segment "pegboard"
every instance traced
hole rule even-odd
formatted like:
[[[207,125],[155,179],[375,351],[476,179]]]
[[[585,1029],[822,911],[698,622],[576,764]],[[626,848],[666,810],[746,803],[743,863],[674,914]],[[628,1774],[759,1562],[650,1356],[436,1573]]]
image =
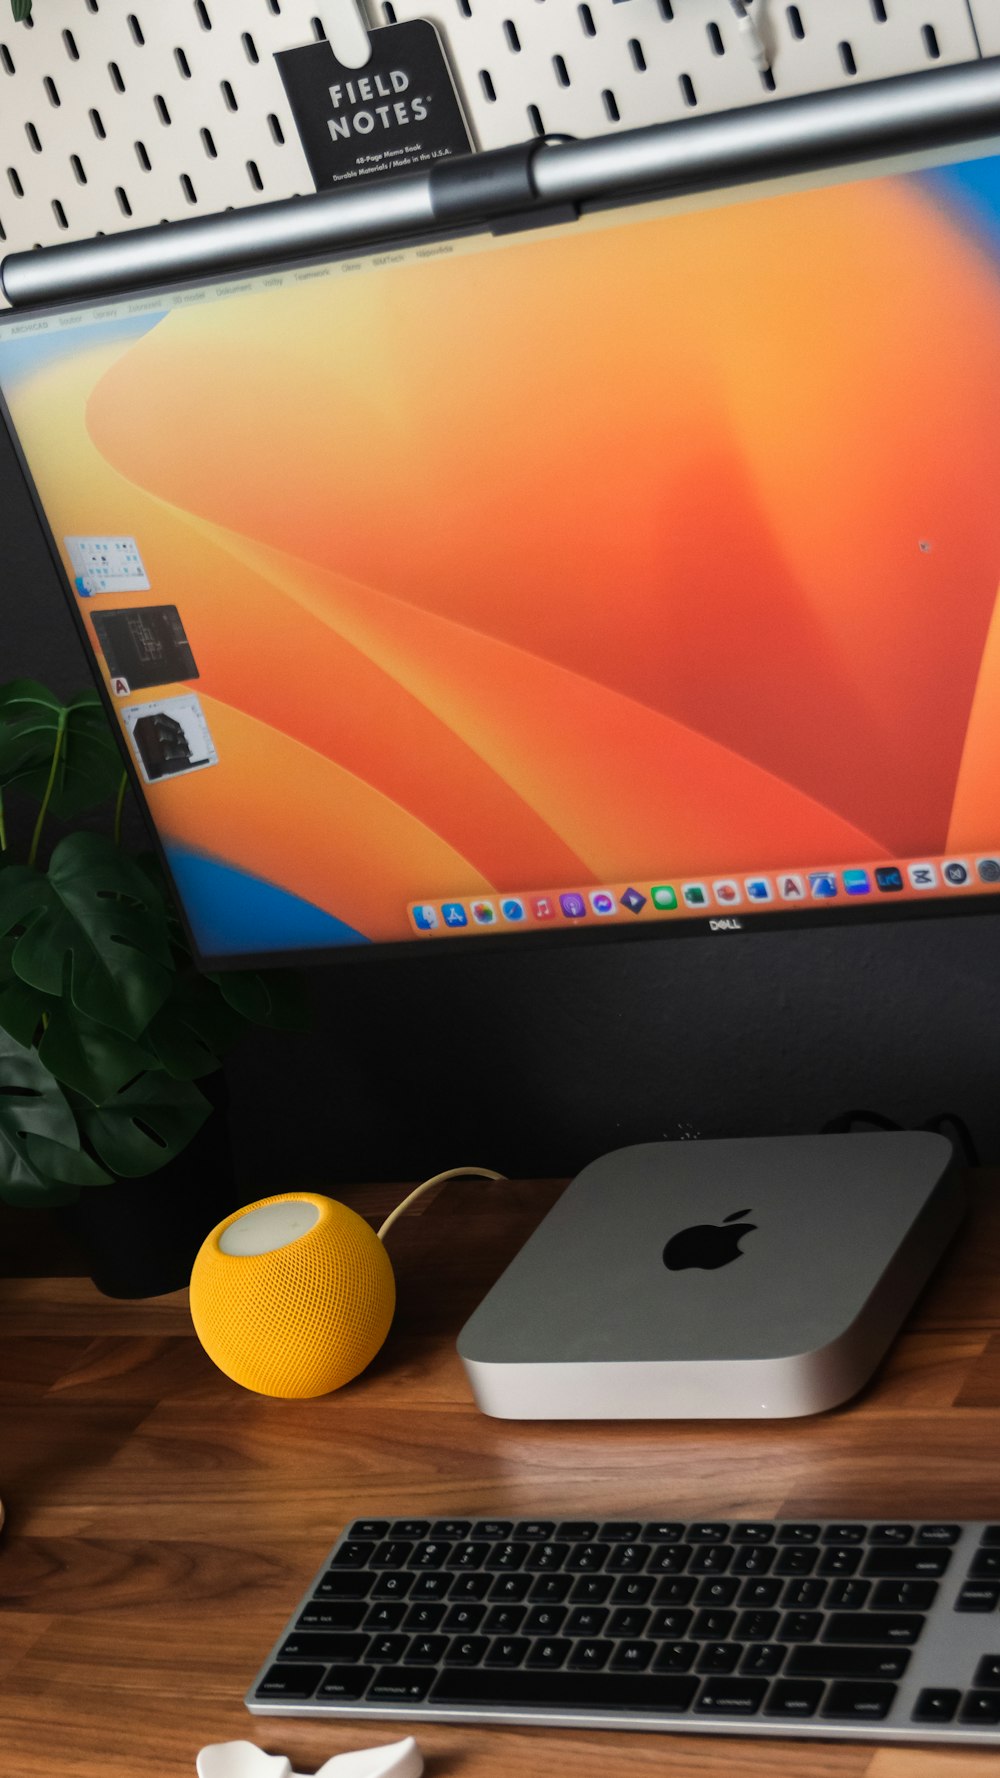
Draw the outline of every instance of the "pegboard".
[[[313,187],[273,58],[273,52],[328,35],[336,44],[349,0],[36,0],[33,23],[16,25],[0,0],[0,254],[309,192]],[[545,132],[589,136],[974,59],[981,53],[1000,53],[1000,0],[748,0],[767,64],[750,54],[729,0],[373,0],[367,14],[372,26],[418,17],[432,18],[443,35],[478,146],[492,148]]]

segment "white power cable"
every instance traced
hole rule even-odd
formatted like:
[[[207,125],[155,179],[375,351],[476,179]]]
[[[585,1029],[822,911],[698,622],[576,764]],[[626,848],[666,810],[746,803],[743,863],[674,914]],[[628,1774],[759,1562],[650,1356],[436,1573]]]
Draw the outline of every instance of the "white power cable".
[[[753,62],[761,73],[768,73],[770,66],[770,61],[758,23],[751,11],[752,6],[755,12],[759,0],[730,0],[730,6],[736,17],[739,34]]]

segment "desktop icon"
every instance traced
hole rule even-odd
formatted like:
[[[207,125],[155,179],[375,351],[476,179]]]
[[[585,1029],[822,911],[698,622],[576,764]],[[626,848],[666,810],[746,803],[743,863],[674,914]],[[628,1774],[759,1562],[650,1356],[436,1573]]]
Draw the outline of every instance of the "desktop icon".
[[[445,926],[454,929],[466,927],[469,922],[463,904],[459,902],[447,902],[442,904],[441,915]]]
[[[524,903],[517,897],[506,897],[501,902],[501,912],[505,920],[512,923],[523,921],[525,914]]]
[[[769,879],[764,877],[746,879],[744,884],[748,898],[756,903],[769,902],[774,899],[772,887]]]
[[[739,885],[733,880],[727,879],[713,882],[713,890],[717,901],[724,906],[730,906],[742,902],[742,897]]]
[[[568,892],[560,895],[560,906],[565,917],[574,919],[584,917],[586,913],[586,906],[583,896],[575,892]]]
[[[1000,861],[991,857],[977,860],[977,871],[981,881],[990,884],[994,884],[1000,881]]]
[[[698,883],[692,883],[682,886],[682,896],[686,906],[693,908],[704,908],[708,902],[708,893],[705,885]]]
[[[492,924],[495,919],[495,911],[492,902],[484,901],[474,901],[471,905],[472,918],[478,924],[486,926]]]
[[[925,890],[937,887],[937,871],[934,865],[929,863],[917,863],[909,865],[908,870],[909,882],[914,889]]]
[[[593,912],[600,916],[613,915],[616,911],[615,899],[609,892],[602,890],[591,892],[590,901]]]
[[[641,910],[646,904],[647,898],[631,885],[620,897],[621,904],[634,914],[638,915]]]
[[[894,866],[887,866],[875,868],[875,877],[876,885],[880,892],[900,892],[903,888],[903,879],[901,870]]]
[[[815,899],[827,899],[834,898],[838,894],[836,875],[831,872],[810,872],[809,879],[811,897]]]
[[[959,860],[952,860],[945,863],[942,867],[942,875],[947,884],[956,887],[963,886],[970,881],[970,872],[966,862]]]
[[[853,896],[869,894],[871,886],[868,872],[863,869],[845,869],[843,873],[843,880],[846,893]]]
[[[533,904],[533,912],[536,919],[541,920],[547,920],[554,917],[554,907],[551,898],[545,896],[535,897]]]
[[[654,886],[651,891],[651,898],[653,906],[660,911],[670,911],[677,908],[677,898],[676,893],[672,886],[663,884]]]
[[[788,901],[806,898],[805,884],[803,878],[796,874],[784,874],[778,880],[779,893],[784,900]]]
[[[438,925],[438,917],[436,909],[431,904],[418,904],[413,907],[412,912],[413,921],[418,930],[427,931],[436,929]]]

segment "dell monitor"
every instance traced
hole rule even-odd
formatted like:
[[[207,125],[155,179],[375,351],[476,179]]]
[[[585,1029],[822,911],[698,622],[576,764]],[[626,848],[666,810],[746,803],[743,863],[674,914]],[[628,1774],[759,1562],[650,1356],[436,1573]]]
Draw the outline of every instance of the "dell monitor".
[[[74,616],[202,966],[399,955],[434,957],[557,945],[730,941],[769,928],[1000,911],[1000,181],[1000,73],[994,65],[732,120],[693,137],[680,125],[593,145],[549,145],[472,160],[467,204],[460,169],[262,212],[6,262],[7,293],[49,296],[0,316],[0,399]],[[866,1244],[895,1293],[879,1305],[851,1387],[919,1287],[956,1217],[952,1200],[926,1221],[919,1253],[888,1228]],[[828,1392],[759,1393],[758,1413],[830,1404]],[[917,1194],[937,1193],[939,1158],[921,1156]],[[415,226],[397,226],[416,192]]]

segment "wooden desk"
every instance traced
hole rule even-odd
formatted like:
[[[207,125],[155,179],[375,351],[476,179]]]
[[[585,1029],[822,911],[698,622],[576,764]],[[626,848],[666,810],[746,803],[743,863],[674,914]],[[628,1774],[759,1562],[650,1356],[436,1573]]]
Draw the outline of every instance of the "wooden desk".
[[[652,1516],[898,1516],[1000,1518],[1000,1175],[977,1177],[971,1219],[876,1381],[854,1405],[812,1420],[765,1423],[514,1424],[485,1419],[473,1408],[453,1346],[459,1325],[559,1191],[553,1184],[454,1184],[389,1236],[400,1287],[399,1316],[387,1347],[367,1375],[339,1394],[310,1402],[279,1402],[244,1394],[213,1369],[192,1334],[183,1294],[135,1304],[105,1300],[83,1279],[0,1281],[0,1486],[9,1516],[0,1562],[0,1766],[14,1778],[192,1778],[197,1749],[209,1742],[248,1738],[308,1773],[335,1752],[396,1738],[391,1726],[251,1718],[240,1703],[244,1690],[342,1525],[357,1514]],[[605,1778],[653,1772],[707,1778],[737,1769],[751,1778],[998,1778],[1000,1755],[826,1743],[429,1725],[417,1729],[432,1778]],[[400,1195],[388,1187],[352,1193],[357,1207],[376,1217]]]

